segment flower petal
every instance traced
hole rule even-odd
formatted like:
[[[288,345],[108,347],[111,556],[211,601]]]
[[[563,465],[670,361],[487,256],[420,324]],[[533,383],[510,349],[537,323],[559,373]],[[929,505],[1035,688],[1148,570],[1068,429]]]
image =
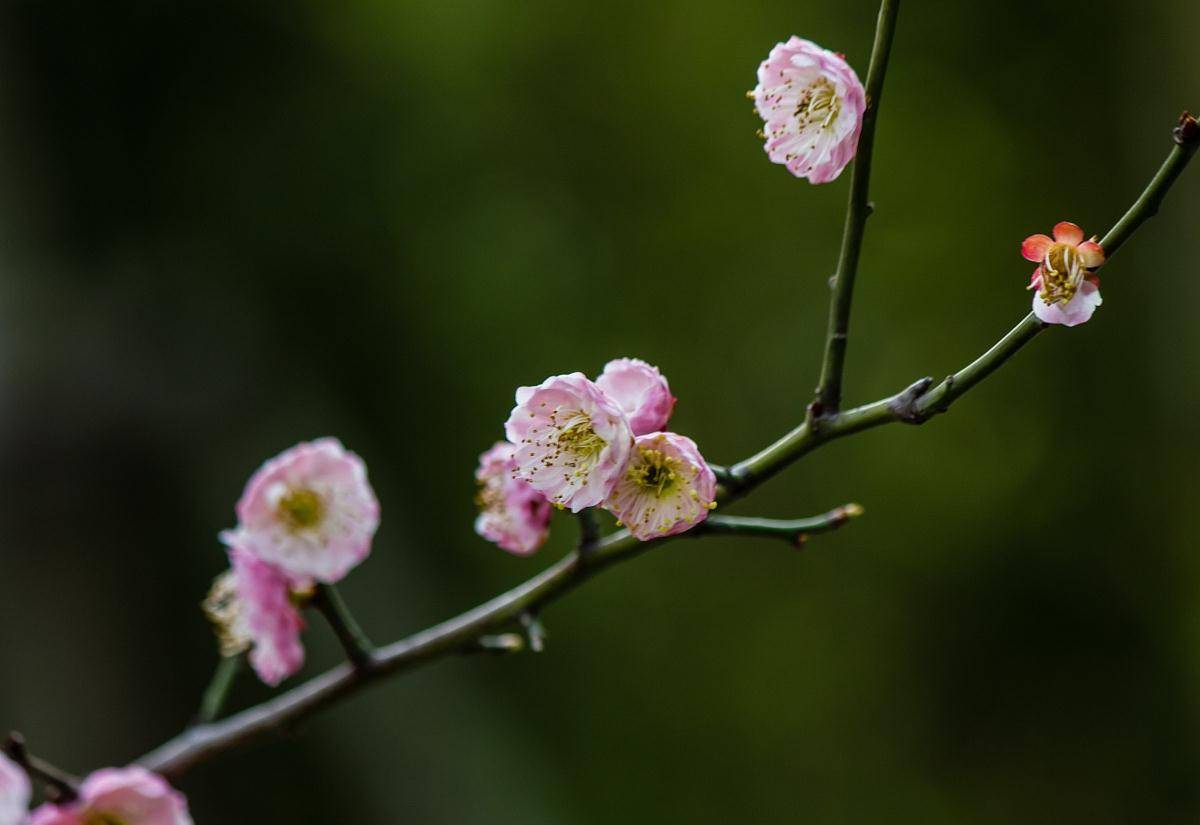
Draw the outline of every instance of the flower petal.
[[[1037,234],[1027,237],[1023,242],[1021,248],[1021,254],[1026,260],[1037,263],[1042,261],[1049,248],[1053,243],[1052,239],[1046,235],[1042,234]]]
[[[1097,243],[1093,241],[1088,241],[1081,244],[1077,247],[1084,265],[1089,268],[1097,268],[1105,262],[1105,254],[1103,248]]]
[[[1097,306],[1101,305],[1102,301],[1099,289],[1092,283],[1085,281],[1071,300],[1064,305],[1057,303],[1047,305],[1037,293],[1033,299],[1033,313],[1044,323],[1073,327],[1084,323],[1091,318]]]
[[[1053,236],[1055,241],[1074,245],[1080,244],[1084,239],[1084,234],[1082,229],[1074,223],[1068,221],[1064,221],[1056,224],[1053,230]]]

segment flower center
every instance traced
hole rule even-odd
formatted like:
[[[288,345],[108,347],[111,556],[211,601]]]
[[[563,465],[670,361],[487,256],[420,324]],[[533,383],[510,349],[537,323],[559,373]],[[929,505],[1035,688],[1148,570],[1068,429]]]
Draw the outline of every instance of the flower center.
[[[606,441],[595,433],[590,416],[581,411],[569,417],[559,430],[556,443],[561,451],[574,455],[585,465],[594,462],[601,452],[607,445]]]
[[[305,488],[292,489],[278,501],[277,512],[282,520],[293,530],[300,530],[314,527],[320,522],[323,515],[324,506],[320,496],[313,491]]]
[[[832,85],[827,79],[822,77],[806,88],[800,95],[794,115],[798,119],[801,130],[816,123],[822,129],[830,127],[836,120],[840,112],[841,102]]]
[[[671,490],[679,477],[678,469],[681,462],[659,450],[653,449],[639,449],[640,460],[631,464],[626,477],[633,483],[644,490],[661,497]]]
[[[83,822],[83,825],[125,825],[124,821],[117,818],[110,814],[102,812],[91,812]]]
[[[1066,243],[1055,243],[1048,249],[1041,266],[1042,273],[1039,294],[1047,304],[1066,303],[1074,297],[1088,272],[1076,247]]]

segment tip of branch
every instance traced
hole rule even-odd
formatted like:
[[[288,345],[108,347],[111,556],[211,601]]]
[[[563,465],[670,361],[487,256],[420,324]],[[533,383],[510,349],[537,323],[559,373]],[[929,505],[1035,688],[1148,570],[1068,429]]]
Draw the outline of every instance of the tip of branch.
[[[24,738],[22,734],[16,731],[11,731],[0,746],[0,750],[11,759],[18,764],[24,764],[26,760],[26,746]]]
[[[1173,130],[1173,137],[1176,143],[1180,145],[1189,145],[1200,142],[1200,124],[1195,116],[1186,110],[1181,115],[1178,124]]]
[[[841,509],[841,511],[846,520],[852,519],[862,516],[865,512],[865,508],[860,504],[853,502],[844,505]]]

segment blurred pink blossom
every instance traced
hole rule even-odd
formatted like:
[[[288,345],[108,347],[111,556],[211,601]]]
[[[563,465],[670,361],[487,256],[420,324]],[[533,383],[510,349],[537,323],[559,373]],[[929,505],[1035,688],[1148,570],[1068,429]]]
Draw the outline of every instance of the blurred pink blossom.
[[[866,103],[863,86],[843,56],[822,48],[809,41],[793,36],[785,43],[778,43],[758,68],[758,85],[749,94],[764,122],[765,149],[772,162],[782,164],[795,176],[808,179],[813,185],[835,180],[855,156]]]
[[[25,771],[0,752],[0,825],[20,825],[26,821],[31,791],[30,783]]]
[[[668,431],[638,437],[633,454],[624,473],[604,506],[618,518],[637,539],[644,541],[683,532],[704,521],[715,504],[716,483],[715,476],[691,439]]]
[[[62,805],[46,803],[31,814],[30,825],[192,825],[184,795],[176,791],[160,776],[139,767],[129,767],[120,769],[104,769],[91,774],[81,785],[78,800]]]
[[[551,504],[528,481],[512,477],[517,465],[514,459],[515,445],[502,440],[481,455],[476,477],[480,487],[476,500],[481,510],[475,522],[475,530],[480,536],[517,555],[529,555],[536,551],[546,539],[551,513]]]
[[[308,443],[300,443],[268,461],[251,477],[236,508],[239,521],[238,529],[221,534],[225,544],[239,546],[278,568],[298,585],[314,581],[336,583],[369,554],[380,515],[379,504],[367,478],[366,468],[359,456],[345,450],[336,438],[324,438]]]

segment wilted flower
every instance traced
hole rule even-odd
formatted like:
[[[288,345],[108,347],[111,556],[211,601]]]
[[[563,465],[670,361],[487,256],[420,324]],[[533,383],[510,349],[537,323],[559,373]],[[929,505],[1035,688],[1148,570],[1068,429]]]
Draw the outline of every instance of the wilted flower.
[[[506,436],[516,447],[514,477],[527,481],[551,502],[576,512],[601,503],[619,478],[632,448],[633,437],[624,413],[598,386],[580,373],[550,377],[537,387],[520,387],[516,394],[516,405],[506,424]]]
[[[638,437],[634,451],[624,473],[604,506],[618,518],[637,539],[644,541],[683,532],[705,520],[715,504],[716,479],[692,439],[668,431]]]
[[[119,769],[103,769],[88,776],[81,785],[78,799],[62,805],[46,803],[31,814],[30,825],[192,825],[185,797],[171,787],[162,777],[138,766]]]
[[[231,569],[218,578],[203,605],[206,614],[216,629],[222,657],[234,656],[249,650],[249,663],[265,684],[275,686],[301,668],[306,654],[299,638],[305,622],[294,604],[291,582],[280,571],[241,547],[235,546],[229,549]]]
[[[1029,288],[1036,291],[1033,301],[1033,313],[1045,323],[1073,326],[1087,322],[1102,301],[1099,289],[1099,279],[1090,271],[1105,263],[1105,253],[1095,237],[1085,242],[1083,230],[1073,223],[1064,221],[1055,225],[1052,238],[1042,234],[1031,235],[1022,243],[1021,254],[1027,260],[1039,263],[1031,277]]]
[[[765,149],[773,163],[785,164],[792,174],[816,184],[834,181],[855,156],[866,104],[864,87],[843,56],[822,48],[809,41],[793,36],[785,43],[778,43],[758,68],[758,85],[748,94],[764,122]]]
[[[238,529],[221,534],[223,542],[231,546],[239,546],[280,569],[295,582],[304,583],[313,580],[334,584],[369,554],[373,536],[379,524],[379,504],[367,478],[365,465],[357,455],[346,451],[337,439],[325,438],[296,445],[265,463],[252,477],[237,505]]]
[[[516,447],[508,442],[498,442],[481,456],[476,478],[480,486],[476,499],[480,512],[475,522],[475,530],[480,536],[517,555],[528,555],[537,550],[546,539],[551,513],[551,504],[529,482],[512,476],[517,466],[513,456]]]
[[[671,394],[668,383],[657,367],[635,358],[621,358],[609,362],[595,383],[619,405],[626,415],[633,433],[637,436],[662,430],[670,419],[676,400]]]
[[[29,779],[23,770],[0,752],[0,825],[19,825],[26,820],[31,791]]]

